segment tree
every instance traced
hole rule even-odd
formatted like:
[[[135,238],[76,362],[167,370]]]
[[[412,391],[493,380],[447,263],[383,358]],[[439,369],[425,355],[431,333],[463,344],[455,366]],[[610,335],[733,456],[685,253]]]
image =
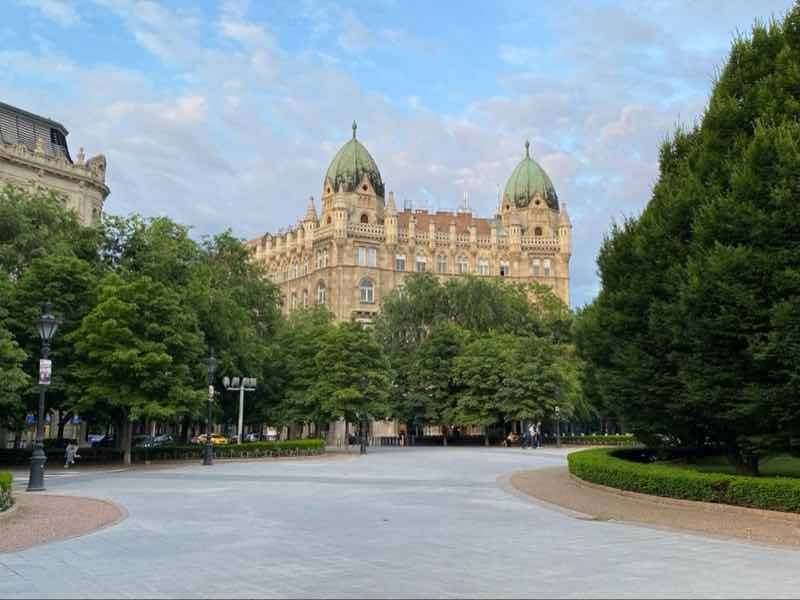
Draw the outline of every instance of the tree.
[[[8,276],[0,269],[0,426],[16,429],[20,426],[24,419],[24,405],[21,399],[21,394],[29,385],[30,379],[22,367],[27,353],[20,347],[5,325],[9,315],[5,307],[11,304],[12,285]]]
[[[0,268],[14,280],[18,279],[34,259],[52,255],[70,255],[92,262],[96,259],[96,251],[101,232],[94,228],[83,227],[74,214],[65,207],[63,201],[52,193],[39,190],[25,190],[7,185],[0,187]]]
[[[384,418],[390,413],[387,398],[390,378],[388,364],[379,345],[369,331],[356,322],[343,322],[330,329],[323,338],[321,347],[315,360],[318,373],[317,380],[312,391],[313,397],[320,407],[321,414],[327,420],[343,418],[348,422],[357,422],[368,415],[374,418]]]
[[[456,400],[459,389],[455,376],[455,362],[468,340],[469,334],[457,325],[445,320],[434,324],[429,334],[419,345],[414,353],[409,356],[408,374],[409,380],[407,396],[394,406],[394,412],[401,419],[412,425],[420,425],[437,423],[446,424],[457,422]]]
[[[180,297],[175,291],[145,275],[110,273],[99,282],[97,294],[98,302],[86,316],[77,330],[68,336],[68,341],[75,344],[76,359],[75,370],[80,392],[77,410],[104,410],[117,421],[126,462],[130,462],[131,421],[142,418],[166,419],[197,411],[205,397],[201,359],[205,354],[206,348],[194,314],[182,306]]]
[[[649,204],[641,216],[613,229],[598,257],[602,289],[593,305],[581,313],[577,346],[589,365],[583,383],[591,395],[614,409],[640,438],[656,443],[693,446],[712,445],[722,447],[740,472],[757,473],[760,458],[772,451],[793,448],[800,415],[796,384],[800,358],[785,351],[796,342],[797,300],[800,295],[800,209],[796,200],[800,191],[800,154],[798,150],[800,105],[795,91],[800,83],[800,4],[796,4],[783,21],[754,26],[751,37],[735,39],[729,59],[716,82],[703,120],[689,132],[679,130],[661,147],[660,175]]]
[[[295,423],[314,423],[318,427],[324,419],[320,399],[314,395],[314,389],[321,377],[316,358],[323,349],[327,336],[333,327],[330,314],[323,306],[314,307],[293,311],[287,319],[282,323],[275,340],[274,367],[270,379],[279,390],[277,404],[271,414],[275,422],[284,425]]]
[[[40,315],[45,302],[52,301],[55,313],[63,319],[51,348],[51,355],[54,365],[52,382],[48,389],[48,409],[59,409],[59,417],[57,425],[59,439],[63,438],[64,426],[74,414],[79,395],[74,371],[75,357],[74,344],[69,336],[80,326],[82,320],[94,304],[94,288],[99,276],[97,266],[73,255],[49,254],[32,260],[20,278],[13,294],[13,305],[14,318],[10,320],[14,333],[29,357],[25,364],[27,372],[35,372],[40,352],[40,341],[32,322]],[[33,409],[36,401],[36,393],[28,394],[29,408]]]

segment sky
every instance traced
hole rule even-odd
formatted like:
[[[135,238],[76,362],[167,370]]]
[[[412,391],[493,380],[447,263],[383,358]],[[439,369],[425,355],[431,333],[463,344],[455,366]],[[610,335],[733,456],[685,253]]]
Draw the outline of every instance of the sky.
[[[394,190],[398,203],[431,210],[455,210],[467,191],[473,211],[482,217],[493,214],[499,191],[524,153],[524,141],[529,138],[533,157],[546,169],[572,219],[571,298],[575,308],[591,301],[598,291],[596,253],[611,224],[642,212],[658,175],[658,148],[677,126],[692,127],[701,117],[716,75],[723,66],[736,32],[748,33],[755,19],[781,18],[792,0],[505,1],[439,0],[374,0],[370,2],[253,0],[152,2],[148,0],[4,0],[0,26],[0,100],[64,123],[72,155],[85,146],[87,157],[102,152],[107,158],[110,195],[105,212],[169,217],[192,227],[195,237],[230,229],[244,240],[294,225],[304,216],[309,195],[318,200],[327,166],[340,146],[350,138],[352,120],[358,121],[358,136],[376,160],[388,192]]]

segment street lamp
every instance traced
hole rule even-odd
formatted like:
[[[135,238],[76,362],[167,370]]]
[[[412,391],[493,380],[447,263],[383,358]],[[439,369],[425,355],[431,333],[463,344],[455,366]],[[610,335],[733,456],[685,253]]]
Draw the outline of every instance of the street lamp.
[[[217,365],[217,361],[214,356],[213,348],[210,348],[210,356],[204,361],[207,368],[208,396],[207,419],[206,441],[204,457],[202,464],[207,466],[213,464],[213,447],[211,435],[212,423],[212,408],[214,393],[213,381],[214,375]]]
[[[28,486],[26,491],[44,491],[44,471],[46,460],[43,444],[43,427],[45,416],[45,399],[46,387],[51,383],[52,365],[48,358],[50,350],[50,343],[59,325],[64,321],[52,314],[53,304],[48,301],[44,306],[44,313],[34,320],[41,343],[41,358],[39,364],[39,380],[40,390],[38,406],[38,414],[36,424],[36,436],[33,448]]]
[[[244,391],[255,391],[257,383],[256,378],[243,378],[235,377],[231,379],[227,376],[223,378],[223,384],[227,391],[239,391],[238,436],[238,443],[242,443],[243,429]]]

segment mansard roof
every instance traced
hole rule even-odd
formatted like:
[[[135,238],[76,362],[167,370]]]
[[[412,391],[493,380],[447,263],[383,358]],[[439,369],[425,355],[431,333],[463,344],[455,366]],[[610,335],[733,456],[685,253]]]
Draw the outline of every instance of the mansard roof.
[[[63,157],[72,163],[66,139],[68,131],[62,124],[52,120],[5,103],[0,102],[0,143],[11,144],[21,144],[31,151],[36,151],[37,138],[42,138],[45,154],[58,157]]]

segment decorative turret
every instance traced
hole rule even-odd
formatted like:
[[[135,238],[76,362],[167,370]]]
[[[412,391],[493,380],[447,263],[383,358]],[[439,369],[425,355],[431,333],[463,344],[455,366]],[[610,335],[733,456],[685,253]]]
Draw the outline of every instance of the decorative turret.
[[[323,190],[323,196],[339,191],[367,193],[372,192],[383,199],[384,193],[384,185],[377,165],[367,149],[356,138],[357,123],[354,121],[352,126],[353,136],[335,155],[326,173]]]
[[[304,218],[304,222],[310,222],[314,223],[318,222],[318,219],[315,207],[314,201],[314,197],[310,195],[306,214]]]
[[[389,192],[384,214],[384,223],[386,239],[386,243],[389,245],[393,245],[397,244],[398,232],[398,219],[395,205],[394,192]]]
[[[562,202],[560,210],[558,229],[562,253],[569,255],[571,255],[571,231],[572,227],[570,219],[567,212],[566,202]]]
[[[530,144],[526,139],[525,146],[525,156],[512,173],[508,180],[503,197],[504,205],[519,208],[527,208],[532,202],[535,207],[539,202],[543,202],[551,209],[558,210],[558,198],[552,183],[548,176],[539,164],[530,157],[529,149]]]

